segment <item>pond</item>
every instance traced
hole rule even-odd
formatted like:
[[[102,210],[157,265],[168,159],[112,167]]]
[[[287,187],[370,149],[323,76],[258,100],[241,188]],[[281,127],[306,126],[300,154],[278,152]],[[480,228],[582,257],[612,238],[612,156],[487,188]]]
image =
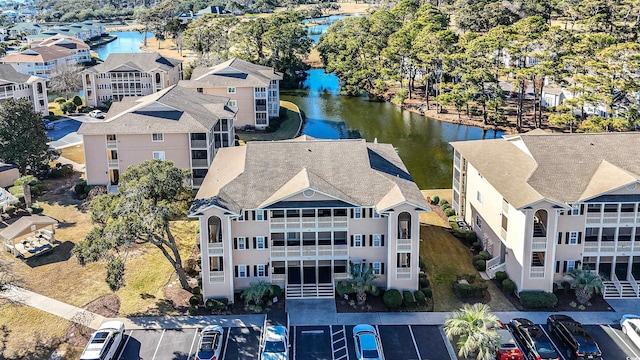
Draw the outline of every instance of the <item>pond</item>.
[[[143,51],[140,48],[144,40],[144,34],[136,31],[124,31],[120,32],[110,32],[110,35],[115,35],[118,39],[103,45],[92,48],[98,55],[100,59],[105,60],[110,53],[139,53]],[[153,37],[153,34],[147,33],[148,38]]]

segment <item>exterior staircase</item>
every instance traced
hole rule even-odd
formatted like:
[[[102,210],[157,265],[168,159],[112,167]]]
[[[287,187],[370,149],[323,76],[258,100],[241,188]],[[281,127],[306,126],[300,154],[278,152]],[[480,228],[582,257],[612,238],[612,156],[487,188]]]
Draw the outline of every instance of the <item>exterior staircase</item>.
[[[604,288],[603,291],[603,299],[622,298],[639,298],[637,287],[635,289],[631,281],[618,281],[617,283],[613,281],[603,281]]]
[[[499,271],[504,271],[506,266],[505,267],[505,262],[500,263],[500,256],[496,256],[486,262],[486,269],[485,271],[489,280],[495,277],[495,273]]]
[[[330,283],[325,284],[287,284],[285,293],[287,299],[306,298],[335,298],[335,292],[334,285]]]

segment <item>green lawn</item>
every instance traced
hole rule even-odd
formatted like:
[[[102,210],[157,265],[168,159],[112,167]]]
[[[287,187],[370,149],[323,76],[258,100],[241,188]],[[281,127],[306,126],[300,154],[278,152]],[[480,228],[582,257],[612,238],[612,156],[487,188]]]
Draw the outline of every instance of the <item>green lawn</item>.
[[[240,138],[240,140],[245,142],[250,141],[268,141],[292,139],[296,136],[300,127],[301,119],[296,106],[292,106],[292,103],[281,101],[281,107],[287,109],[285,119],[278,130],[274,132],[259,131],[245,132],[236,131],[236,135]]]

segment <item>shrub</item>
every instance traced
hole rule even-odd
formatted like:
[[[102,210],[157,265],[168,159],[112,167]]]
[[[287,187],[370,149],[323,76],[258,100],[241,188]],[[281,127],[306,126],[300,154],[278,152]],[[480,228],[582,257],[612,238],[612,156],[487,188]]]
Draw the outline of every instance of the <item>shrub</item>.
[[[73,166],[70,164],[65,164],[57,163],[56,162],[55,167],[51,168],[50,175],[51,178],[61,178],[66,177],[72,174],[73,172]]]
[[[416,305],[415,304],[416,300],[415,299],[412,292],[407,290],[406,290],[404,291],[403,292],[403,301],[405,305],[410,306]]]
[[[54,102],[60,104],[60,105],[66,102],[67,100],[66,98],[62,97],[58,97],[54,99]]]
[[[200,296],[196,295],[194,295],[190,297],[189,302],[190,305],[195,307],[196,306],[201,302],[201,300]]]
[[[516,288],[516,284],[510,279],[504,279],[502,283],[502,288],[505,292],[510,293],[511,293],[515,292]]]
[[[11,189],[10,192],[16,196],[24,195],[22,189],[22,184],[28,184],[30,188],[32,196],[40,194],[44,188],[43,183],[38,179],[32,175],[29,175],[18,178],[14,183],[14,187],[17,189]]]
[[[338,283],[336,287],[336,291],[340,297],[340,298],[344,298],[345,293],[346,294],[351,294],[355,293],[355,290],[354,290],[351,282],[344,280],[343,280],[339,282]]]
[[[439,205],[448,204],[449,204],[447,200],[445,199],[441,199],[439,203]]]
[[[555,294],[547,292],[537,291],[523,291],[519,293],[520,301],[523,306],[528,309],[552,308],[558,304],[558,300]]]
[[[198,313],[198,309],[195,307],[190,307],[187,312],[189,316],[196,316]]]
[[[366,292],[373,296],[378,297],[381,295],[382,291],[379,287],[375,285],[371,285],[370,289]]]
[[[429,299],[433,297],[432,289],[428,288],[422,288],[421,291],[422,292],[424,293],[425,297]]]
[[[426,264],[423,258],[420,255],[419,260],[419,266],[420,270],[426,270]]]
[[[197,274],[196,263],[195,259],[191,258],[185,260],[183,266],[185,273],[191,276],[195,276]],[[199,294],[199,293],[200,292],[196,293]]]
[[[439,196],[436,195],[431,198],[431,203],[435,205],[439,204],[440,200]]]
[[[486,269],[486,261],[484,260],[479,260],[475,262],[475,268],[479,271],[485,271]]]
[[[562,281],[561,283],[563,290],[565,294],[571,289],[571,283],[570,283],[567,281]]]
[[[413,294],[414,297],[417,304],[421,305],[425,305],[427,300],[425,294],[421,291],[415,291]]]
[[[192,289],[191,291],[193,295],[200,295],[201,291],[200,287],[197,286],[193,288]]]
[[[14,215],[17,209],[13,206],[9,206],[5,208],[5,212],[10,216]]]
[[[77,107],[72,101],[68,101],[60,105],[60,109],[65,113],[71,113],[76,111]]]
[[[394,104],[398,105],[402,105],[405,99],[406,100],[408,97],[408,93],[407,89],[399,89],[394,96],[393,101]]]
[[[477,242],[478,237],[476,233],[473,231],[467,231],[465,234],[466,241],[473,244],[473,243]],[[481,248],[480,244],[479,242],[477,248],[479,249]]]
[[[86,180],[84,180],[74,186],[74,192],[79,195],[82,196],[82,195],[86,195],[85,188],[87,185]]]
[[[198,283],[198,285],[201,289],[202,287],[203,282],[202,277],[198,277],[197,281]],[[200,266],[200,263],[197,265]]]
[[[271,292],[273,297],[279,297],[281,296],[283,292],[282,288],[278,285],[272,285],[271,288]]]
[[[399,291],[395,289],[390,289],[385,292],[383,296],[383,301],[386,306],[391,309],[397,308],[402,305],[403,298]]]
[[[82,106],[83,104],[83,102],[81,97],[77,95],[75,95],[72,99],[71,101],[78,107]]]
[[[507,279],[508,279],[508,276],[506,272],[504,271],[499,271],[495,273],[495,278],[500,287],[501,285],[502,287],[502,282]]]
[[[429,288],[430,286],[430,281],[426,278],[420,278],[419,280],[419,284],[420,288]]]
[[[451,208],[448,208],[444,210],[444,212],[447,217],[451,216],[456,215],[456,214],[455,210]]]
[[[472,261],[472,262],[474,265],[477,261],[484,260],[486,259],[482,256],[480,255],[474,255]]]
[[[458,295],[462,298],[468,298],[474,295],[475,291],[474,287],[470,284],[458,283],[455,285]]]
[[[43,208],[39,205],[38,204],[34,204],[31,206],[31,210],[32,214],[39,214],[43,212]]]
[[[480,251],[478,255],[483,256],[481,257],[485,260],[487,260],[491,259],[491,254],[489,252],[485,251]]]
[[[451,205],[447,203],[440,205],[441,209],[444,211],[448,210],[446,209],[451,209]]]

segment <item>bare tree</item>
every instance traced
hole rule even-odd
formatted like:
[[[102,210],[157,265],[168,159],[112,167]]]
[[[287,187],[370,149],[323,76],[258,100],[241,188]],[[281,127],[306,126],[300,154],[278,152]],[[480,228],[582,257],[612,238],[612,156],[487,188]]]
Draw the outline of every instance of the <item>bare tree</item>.
[[[65,98],[69,98],[70,94],[82,89],[83,86],[81,74],[80,72],[84,70],[82,66],[75,64],[66,63],[58,66],[53,69],[49,77],[50,89],[55,92],[63,94]]]
[[[8,259],[4,257],[0,257],[0,294],[8,290],[13,286],[19,286],[23,284],[23,279],[17,274],[13,268],[13,264]],[[8,303],[12,303],[16,300],[14,299],[4,296],[0,296],[0,304]]]

